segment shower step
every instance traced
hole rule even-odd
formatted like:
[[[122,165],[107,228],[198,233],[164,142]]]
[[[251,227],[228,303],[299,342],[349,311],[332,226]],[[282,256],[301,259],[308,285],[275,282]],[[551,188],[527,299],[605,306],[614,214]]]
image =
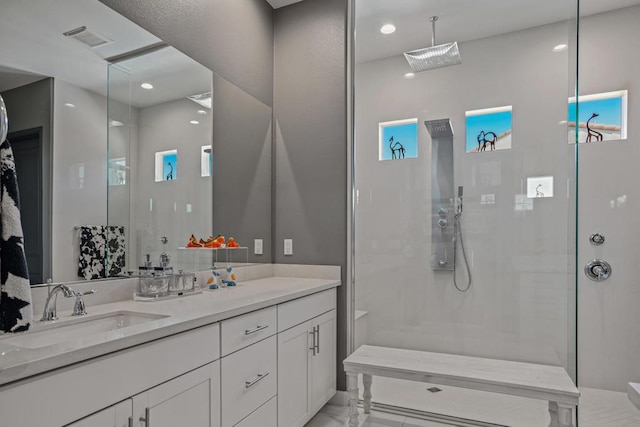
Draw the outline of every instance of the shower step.
[[[632,403],[639,409],[640,409],[640,383],[630,383],[632,382],[628,383],[628,396]]]

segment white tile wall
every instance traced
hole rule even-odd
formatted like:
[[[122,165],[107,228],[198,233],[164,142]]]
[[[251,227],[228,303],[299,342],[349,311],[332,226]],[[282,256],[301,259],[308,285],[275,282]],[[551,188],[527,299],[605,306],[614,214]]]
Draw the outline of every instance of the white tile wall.
[[[419,74],[413,79],[402,79],[408,65],[402,55],[356,65],[356,187],[358,192],[356,210],[356,309],[368,312],[368,335],[370,344],[570,366],[573,343],[572,328],[574,307],[572,269],[574,231],[568,220],[575,210],[566,183],[574,177],[572,146],[567,145],[567,128],[557,124],[566,117],[567,99],[571,90],[568,55],[555,55],[551,48],[561,42],[568,43],[569,24],[561,23],[461,44],[463,65]],[[454,164],[455,186],[464,185],[464,209],[462,224],[473,280],[472,288],[465,294],[454,290],[452,272],[431,271],[431,177],[434,161],[431,157],[431,140],[423,124],[424,120],[450,118],[454,132]],[[513,104],[513,150],[465,154],[465,110]],[[419,117],[419,159],[378,162],[378,122]],[[518,210],[515,196],[526,193],[527,177],[554,175],[556,185],[554,198],[532,199],[530,212]],[[484,194],[494,194],[495,204],[480,203]],[[464,284],[465,274],[459,256],[458,277]]]

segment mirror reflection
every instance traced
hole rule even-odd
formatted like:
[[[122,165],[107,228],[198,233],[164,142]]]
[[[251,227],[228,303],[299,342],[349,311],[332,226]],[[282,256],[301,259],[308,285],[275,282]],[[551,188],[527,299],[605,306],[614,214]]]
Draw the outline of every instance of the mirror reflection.
[[[147,50],[112,60],[109,69],[108,88],[109,131],[108,136],[108,228],[105,235],[109,242],[107,250],[107,277],[147,266],[159,267],[164,263],[180,268],[188,266],[178,265],[178,248],[186,245],[191,234],[207,237],[212,234],[212,75],[211,71],[173,48],[154,46]]]
[[[180,269],[179,247],[185,247],[191,234],[206,239],[213,233],[213,140],[212,72],[99,2],[76,0],[32,0],[28,2],[4,2],[0,16],[0,93],[6,101],[9,120],[9,140],[16,154],[27,258],[32,285],[52,278],[55,282],[110,277],[137,268],[148,261],[157,266],[163,253]],[[192,257],[183,262],[195,263]]]

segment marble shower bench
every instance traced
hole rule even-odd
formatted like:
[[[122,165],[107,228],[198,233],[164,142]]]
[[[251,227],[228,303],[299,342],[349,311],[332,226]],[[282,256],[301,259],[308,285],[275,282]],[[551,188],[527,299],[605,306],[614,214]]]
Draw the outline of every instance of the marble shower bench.
[[[573,413],[578,404],[580,393],[565,370],[561,367],[447,354],[371,346],[364,345],[359,348],[344,361],[344,368],[347,375],[347,386],[349,397],[350,427],[357,427],[358,408],[358,374],[363,374],[364,394],[364,412],[370,413],[372,396],[371,392],[372,376],[381,376],[430,383],[512,395],[548,401],[551,420],[548,427],[573,427]]]

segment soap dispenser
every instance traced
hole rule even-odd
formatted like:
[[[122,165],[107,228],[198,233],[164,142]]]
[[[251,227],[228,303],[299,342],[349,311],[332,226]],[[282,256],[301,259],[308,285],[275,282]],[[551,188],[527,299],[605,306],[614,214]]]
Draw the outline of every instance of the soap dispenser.
[[[166,252],[166,244],[168,243],[168,239],[166,236],[162,236],[161,239],[160,239],[163,245],[163,251],[160,255],[159,260],[159,270],[165,271],[169,271],[173,269],[169,266],[170,262],[170,257]]]

